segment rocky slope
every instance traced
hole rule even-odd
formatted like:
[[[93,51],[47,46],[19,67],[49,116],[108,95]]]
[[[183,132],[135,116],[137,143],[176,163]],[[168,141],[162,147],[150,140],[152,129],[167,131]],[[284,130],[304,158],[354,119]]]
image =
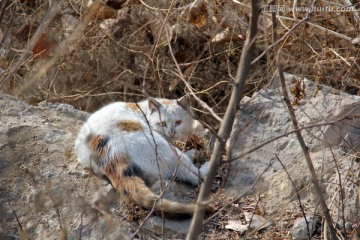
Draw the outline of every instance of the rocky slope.
[[[59,239],[65,230],[71,239],[81,235],[94,239],[114,233],[105,227],[106,219],[99,221],[93,221],[100,216],[89,203],[103,187],[103,183],[93,176],[87,185],[88,174],[78,164],[73,152],[73,143],[79,128],[88,114],[76,110],[68,105],[61,104],[41,103],[37,106],[31,106],[10,96],[0,95],[0,133],[1,138],[0,145],[0,175],[1,231],[3,235],[7,235],[8,239],[16,239],[21,233],[13,211],[15,212],[20,223],[31,239]],[[122,221],[116,231],[120,234],[126,233],[126,222]]]
[[[73,150],[73,144],[80,126],[88,115],[67,105],[42,102],[35,107],[8,95],[0,95],[0,237],[7,239],[16,239],[22,234],[15,215],[31,239],[58,239],[65,234],[71,238],[96,239],[126,239],[136,232],[138,225],[131,216],[131,211],[118,201],[118,196],[101,180],[88,174],[77,162]],[[223,195],[233,198],[250,189],[248,193],[261,196],[258,204],[262,216],[274,221],[268,232],[278,228],[290,229],[295,221],[301,215],[297,193],[306,213],[310,215],[321,215],[312,187],[306,164],[295,135],[286,133],[292,130],[291,122],[279,91],[275,83],[272,87],[255,94],[252,98],[246,98],[238,115],[233,136],[232,158],[238,158],[232,162],[230,176]],[[312,82],[306,80],[306,96],[299,101],[300,105],[294,107],[301,126],[317,125],[302,131],[321,183],[326,191],[326,195],[333,218],[340,228],[345,225],[349,235],[358,222],[359,216],[359,195],[357,183],[359,176],[359,168],[356,154],[360,137],[358,116],[360,112],[359,97],[348,95],[326,87],[319,88]],[[189,221],[166,221],[164,235],[169,238],[183,236]],[[140,233],[147,236],[154,236],[147,228],[160,234],[162,222],[158,217],[151,217]],[[248,154],[244,154],[258,145],[283,134],[285,135]],[[173,198],[181,198],[188,190],[175,186],[170,189],[181,192]],[[232,205],[232,213],[240,216],[246,209]],[[303,239],[293,230],[294,239]],[[219,196],[215,196],[213,201],[219,201]],[[292,78],[288,75],[288,85]],[[284,167],[280,164],[278,158],[283,163]],[[261,178],[255,181],[262,172]],[[231,231],[224,228],[220,231]],[[172,235],[178,231],[180,235]]]
[[[234,144],[232,151],[232,157],[237,159],[233,165],[232,180],[227,191],[228,195],[238,195],[247,190],[256,180],[260,174],[263,174],[252,189],[252,193],[256,193],[262,196],[258,204],[262,208],[263,214],[282,222],[288,222],[290,212],[293,216],[301,213],[299,198],[304,208],[306,213],[312,215],[323,215],[316,199],[310,176],[304,155],[296,138],[295,134],[286,134],[293,129],[292,123],[279,88],[278,78],[275,80],[271,87],[243,100],[243,107],[239,113],[233,134]],[[318,86],[309,80],[305,80],[305,95],[294,108],[300,127],[314,126],[301,131],[306,143],[321,185],[326,189],[326,198],[335,223],[340,227],[345,226],[355,226],[358,222],[360,214],[358,182],[359,178],[359,170],[358,157],[360,134],[359,127],[360,97],[347,94],[325,86]],[[287,73],[286,77],[289,88],[295,87],[294,76]],[[270,139],[275,139],[253,152],[245,154]]]

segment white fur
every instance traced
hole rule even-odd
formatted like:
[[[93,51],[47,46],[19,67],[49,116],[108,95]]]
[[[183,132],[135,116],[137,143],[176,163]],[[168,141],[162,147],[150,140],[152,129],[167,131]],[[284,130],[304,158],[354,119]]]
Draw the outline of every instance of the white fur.
[[[152,130],[156,131],[167,137],[170,141],[177,140],[184,140],[192,134],[200,138],[204,137],[207,131],[200,122],[192,118],[189,112],[190,110],[189,104],[186,97],[181,97],[183,98],[173,100],[163,99],[156,98],[151,100],[158,103],[158,107],[153,111],[149,108],[149,100],[143,101],[139,103],[140,106],[143,111],[144,112]],[[160,104],[164,100],[173,102],[170,104]],[[161,122],[165,122],[167,126],[161,126]],[[145,119],[143,113],[141,118]],[[178,125],[176,124],[180,121],[182,122]]]
[[[108,105],[102,108],[90,116],[86,123],[83,125],[75,142],[75,150],[79,161],[86,167],[92,169],[97,175],[105,175],[104,168],[108,162],[113,160],[120,156],[126,156],[141,169],[148,182],[152,183],[162,177],[162,179],[171,179],[175,172],[178,179],[197,185],[199,181],[198,169],[193,164],[190,158],[168,142],[163,136],[163,134],[177,140],[188,136],[195,121],[191,117],[183,108],[176,104],[176,100],[171,100],[175,103],[172,105],[160,105],[156,111],[150,109],[148,101],[139,102],[139,105],[143,112],[137,112],[130,108],[123,102],[116,102]],[[105,146],[106,150],[106,154],[99,158],[94,156],[95,154],[88,148],[88,139],[90,135],[95,136],[102,136],[109,139]],[[117,126],[119,122],[124,120],[129,121],[137,121],[141,126],[142,130],[138,131],[130,132],[120,130]],[[199,128],[198,122],[196,125],[196,134],[205,134]],[[166,127],[162,128],[157,124],[163,121],[166,122]],[[181,124],[177,126],[172,123],[181,120]],[[159,102],[163,99],[155,99]],[[149,124],[145,121],[148,120]]]

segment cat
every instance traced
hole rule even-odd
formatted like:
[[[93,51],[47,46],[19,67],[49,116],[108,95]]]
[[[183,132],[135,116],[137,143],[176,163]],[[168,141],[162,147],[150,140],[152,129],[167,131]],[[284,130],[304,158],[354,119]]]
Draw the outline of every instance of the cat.
[[[91,115],[82,127],[75,142],[75,151],[79,160],[84,166],[97,175],[106,177],[115,189],[119,191],[126,202],[133,202],[147,209],[161,210],[166,213],[185,214],[193,214],[195,204],[184,204],[166,199],[157,200],[161,198],[151,191],[149,187],[161,178],[167,180],[175,178],[181,181],[189,183],[194,186],[198,185],[207,170],[207,165],[203,165],[199,170],[192,162],[191,158],[172,145],[171,141],[187,138],[191,135],[200,138],[206,134],[206,129],[188,113],[189,108],[188,97],[187,96],[174,100],[153,98],[137,103],[115,102],[100,109]],[[203,206],[208,212],[212,212],[212,206]]]
[[[117,111],[122,115],[133,115],[146,122],[148,122],[152,130],[158,132],[167,137],[169,141],[180,140],[185,140],[190,137],[199,138],[204,137],[208,132],[200,122],[190,116],[189,98],[187,95],[181,98],[173,100],[157,98],[149,98],[138,103],[120,102],[111,103],[101,109],[103,115],[110,115]],[[152,113],[157,112],[157,115]]]

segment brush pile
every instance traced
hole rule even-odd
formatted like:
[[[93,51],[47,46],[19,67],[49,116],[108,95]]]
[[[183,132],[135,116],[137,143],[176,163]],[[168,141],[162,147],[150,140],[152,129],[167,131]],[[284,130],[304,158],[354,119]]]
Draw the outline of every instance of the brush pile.
[[[225,110],[248,27],[249,11],[249,1],[211,1],[197,0],[193,1],[117,0],[91,2],[76,0],[64,1],[50,5],[48,1],[40,0],[21,0],[17,1],[3,1],[0,21],[0,88],[2,92],[16,95],[32,104],[44,101],[68,103],[81,110],[92,111],[109,102],[118,100],[127,101],[138,101],[147,96],[174,98],[193,92],[221,117]],[[360,79],[359,52],[358,42],[360,20],[357,1],[342,0],[328,1],[294,1],[291,6],[289,2],[283,0],[272,6],[263,3],[259,30],[256,45],[256,54],[246,89],[248,95],[264,87],[272,78],[276,70],[274,59],[278,51],[285,71],[300,76],[307,77],[320,84],[326,84],[353,94],[359,94]],[[215,127],[219,126],[208,111],[196,103],[194,107],[199,110],[202,119],[206,119]],[[272,17],[273,12],[276,16],[276,27],[274,32]],[[276,40],[282,38],[278,45],[272,46]]]

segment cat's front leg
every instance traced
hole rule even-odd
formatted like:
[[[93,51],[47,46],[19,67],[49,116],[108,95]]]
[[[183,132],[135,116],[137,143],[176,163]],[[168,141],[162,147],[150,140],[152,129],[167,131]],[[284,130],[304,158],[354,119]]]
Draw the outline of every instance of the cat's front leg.
[[[191,149],[189,150],[185,152],[184,152],[186,156],[188,156],[194,163],[194,160],[198,158],[199,156],[199,151],[195,149]],[[201,164],[200,170],[199,168],[200,173],[203,178],[205,177],[208,171],[209,166],[209,162],[205,162],[202,166]]]
[[[200,168],[200,173],[203,178],[206,177],[208,170],[209,166],[209,162],[205,162]]]
[[[197,137],[198,138],[202,138],[209,133],[209,130],[205,128],[203,124],[199,121],[197,120],[193,120],[191,129],[191,133],[192,135]]]
[[[189,149],[191,150],[186,150],[188,151],[184,152],[186,156],[188,156],[193,162],[199,155],[199,151],[195,149]]]
[[[178,155],[179,154],[177,158],[178,160],[176,164],[177,172],[177,176],[179,180],[190,183],[192,185],[196,186],[200,183],[201,177],[201,173],[200,173],[198,168],[193,164],[191,159],[185,154],[180,151],[178,151]]]

